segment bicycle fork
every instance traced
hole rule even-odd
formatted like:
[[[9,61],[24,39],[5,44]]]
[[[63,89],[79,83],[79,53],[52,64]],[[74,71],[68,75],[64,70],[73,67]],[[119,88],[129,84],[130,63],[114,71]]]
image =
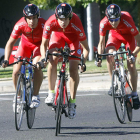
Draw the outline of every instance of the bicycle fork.
[[[62,115],[64,112],[66,118],[67,116],[68,118],[68,115],[65,108],[69,105],[67,104],[68,102],[67,87],[66,86],[66,80],[64,80],[63,90],[64,88],[63,93],[63,98],[62,109],[62,113],[61,111]],[[61,78],[59,78],[57,86],[57,89],[54,102],[55,106],[56,108],[57,106],[57,100],[59,95],[60,81]]]

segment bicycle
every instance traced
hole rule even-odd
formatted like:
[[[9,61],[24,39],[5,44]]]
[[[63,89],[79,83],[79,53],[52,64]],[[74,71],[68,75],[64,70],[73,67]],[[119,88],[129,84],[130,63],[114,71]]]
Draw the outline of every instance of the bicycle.
[[[36,67],[36,66],[32,64],[32,55],[29,60],[29,58],[23,58],[23,59],[20,57],[14,57],[18,60],[17,61],[8,65],[9,66],[16,64],[20,62],[22,62],[22,64],[19,76],[18,77],[17,85],[16,89],[15,102],[15,124],[16,130],[20,130],[24,113],[26,112],[27,121],[27,125],[29,129],[31,129],[33,125],[35,116],[36,109],[34,108],[30,108],[31,100],[32,102],[33,90],[33,67],[37,68]],[[28,70],[28,76],[26,76],[26,70]],[[26,65],[27,64],[29,65]]]
[[[123,55],[127,53],[129,57],[131,54],[129,49],[126,50],[128,51],[123,51],[120,48],[118,52],[114,51],[113,53],[100,54],[96,54],[97,62],[98,60],[98,56],[107,56],[112,55],[114,57],[115,63],[114,70],[112,72],[112,91],[114,106],[115,110],[118,120],[120,123],[124,123],[126,114],[126,110],[127,110],[127,114],[129,122],[130,121],[132,121],[132,113],[133,103],[131,94],[132,90],[132,88],[130,84],[129,85],[128,75],[128,71],[124,65],[123,61],[124,59]],[[120,59],[119,57],[120,54]]]
[[[59,77],[58,81],[57,88],[55,96],[55,99],[53,104],[52,109],[55,110],[56,129],[55,134],[57,136],[59,132],[60,135],[61,123],[61,116],[64,112],[66,118],[67,116],[68,118],[68,114],[66,110],[66,109],[68,106],[68,100],[67,87],[68,75],[66,70],[67,66],[66,66],[69,59],[68,59],[69,57],[76,58],[80,59],[81,61],[81,65],[83,65],[83,55],[80,56],[82,57],[78,57],[70,54],[71,53],[75,51],[76,50],[70,50],[68,46],[67,48],[65,45],[64,50],[61,48],[56,50],[60,52],[61,53],[50,53],[48,49],[46,52],[46,55],[45,60],[47,63],[48,56],[51,55],[59,57],[59,56],[62,57],[63,60],[62,61],[61,68],[59,72],[58,79]]]

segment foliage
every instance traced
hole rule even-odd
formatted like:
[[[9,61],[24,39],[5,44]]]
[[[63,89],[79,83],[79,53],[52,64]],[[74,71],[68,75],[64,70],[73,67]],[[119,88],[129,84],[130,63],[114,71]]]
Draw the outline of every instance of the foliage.
[[[38,5],[40,9],[54,9],[57,5],[61,3],[66,2],[72,6],[72,7],[76,6],[80,6],[80,5],[84,6],[84,8],[88,6],[88,4],[94,2],[103,4],[102,3],[108,4],[106,3],[110,1],[111,0],[29,0],[30,3],[33,3],[37,5],[37,7]],[[25,1],[27,0],[23,0]]]
[[[73,8],[73,10],[82,9],[81,5],[82,6],[85,8],[87,7],[89,3],[95,2],[98,3],[100,10],[101,16],[101,20],[105,15],[105,10],[107,6],[108,5],[112,3],[114,3],[118,4],[121,8],[122,11],[128,11],[132,16],[137,27],[139,27],[139,32],[140,30],[140,8],[137,7],[140,7],[140,1],[138,0],[29,0],[30,3],[33,3],[37,5],[41,9],[55,9],[57,5],[63,2],[66,2],[70,4]],[[26,1],[28,0],[23,0]]]

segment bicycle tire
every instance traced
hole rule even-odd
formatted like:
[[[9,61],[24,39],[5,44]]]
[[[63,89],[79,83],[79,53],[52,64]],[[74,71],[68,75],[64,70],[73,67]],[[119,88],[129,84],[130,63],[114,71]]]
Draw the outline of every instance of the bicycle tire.
[[[28,83],[26,81],[26,90],[27,88],[26,93],[26,103],[27,109],[26,110],[27,124],[28,128],[31,129],[33,125],[35,117],[36,108],[30,108],[31,100],[32,102],[33,91],[33,87],[32,74],[31,74],[29,78]]]
[[[24,93],[24,87],[25,89],[24,83],[24,79],[22,75],[20,74],[18,78],[16,92],[15,107],[15,122],[16,130],[20,130],[22,122],[24,111],[24,102],[22,101],[24,101],[23,97],[24,95],[23,91]],[[20,94],[20,100],[19,102],[18,97]]]
[[[119,77],[118,71],[113,71],[112,78],[112,84],[113,98],[114,106],[117,118],[118,118],[118,120],[120,123],[124,123],[125,119],[126,111],[125,102],[124,89],[123,85],[124,86],[122,81]]]
[[[62,107],[63,97],[63,92],[64,88],[63,90],[64,82],[64,80],[63,75],[60,80],[59,92],[58,103],[57,101],[58,105],[57,103],[56,114],[56,130],[55,134],[57,137],[58,133],[60,133],[61,123]]]
[[[126,96],[126,107],[128,119],[131,123],[133,115],[132,110],[132,97],[130,96]],[[132,92],[132,88],[129,83],[127,76],[125,76],[126,80],[126,81],[128,85]]]

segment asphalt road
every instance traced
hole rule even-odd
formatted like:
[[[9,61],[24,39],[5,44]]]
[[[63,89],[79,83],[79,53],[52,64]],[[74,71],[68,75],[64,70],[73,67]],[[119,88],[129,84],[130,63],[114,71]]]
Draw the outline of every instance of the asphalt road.
[[[55,126],[54,111],[44,103],[45,95],[46,97],[46,92],[42,91],[40,92],[41,102],[40,106],[36,111],[36,115],[34,124],[32,129],[27,129],[26,117],[25,114],[23,119],[22,126],[20,131],[16,131],[14,121],[14,114],[12,111],[12,101],[14,95],[10,93],[8,94],[0,94],[0,140],[29,140],[60,140],[58,139],[65,140],[113,140],[111,139],[120,140],[140,140],[140,110],[133,110],[133,121],[129,122],[126,115],[126,120],[125,124],[120,124],[117,119],[114,108],[113,103],[112,97],[108,96],[106,88],[101,90],[100,89],[96,90],[88,91],[89,90],[82,91],[78,91],[76,100],[77,106],[77,110],[76,118],[71,120],[62,116],[62,123],[61,134],[56,137],[55,134]]]

